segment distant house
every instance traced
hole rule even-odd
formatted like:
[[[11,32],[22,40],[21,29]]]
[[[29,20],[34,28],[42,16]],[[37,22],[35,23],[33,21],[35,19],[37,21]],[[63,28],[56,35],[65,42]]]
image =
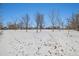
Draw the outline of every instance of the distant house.
[[[17,29],[17,26],[13,24],[9,24],[11,25],[8,25],[8,29]]]

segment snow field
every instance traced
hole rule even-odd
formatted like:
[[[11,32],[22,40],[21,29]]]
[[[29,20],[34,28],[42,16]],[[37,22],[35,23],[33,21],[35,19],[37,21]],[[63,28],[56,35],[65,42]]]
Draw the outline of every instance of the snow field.
[[[79,57],[79,33],[78,31],[70,30],[70,34],[68,36],[67,30],[56,30],[53,32],[50,30],[42,30],[42,31],[37,33],[36,30],[28,30],[28,32],[27,32],[24,30],[15,30],[17,31],[13,30],[3,30],[2,34],[0,36],[0,55],[13,56],[76,56],[78,55]]]

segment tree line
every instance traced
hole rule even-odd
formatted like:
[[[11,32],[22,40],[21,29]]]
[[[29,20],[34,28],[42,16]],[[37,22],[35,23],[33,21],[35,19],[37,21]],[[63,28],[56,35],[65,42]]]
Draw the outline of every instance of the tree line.
[[[56,29],[60,29],[58,30],[62,29],[66,29],[70,30],[71,29],[78,30],[79,32],[79,13],[73,14],[71,15],[73,16],[66,19],[67,21],[67,26],[64,26],[64,22],[63,22],[61,17],[60,16],[59,12],[55,11],[52,11],[50,15],[49,14],[49,19],[47,19],[51,22],[51,26],[47,27],[45,27],[45,20],[44,22],[45,18],[44,20],[45,16],[44,18],[45,15],[40,13],[37,13],[35,16],[35,20],[36,26],[34,27],[29,27],[30,15],[29,14],[25,14],[25,16],[21,17],[21,21],[20,19],[18,23],[17,20],[14,20],[13,23],[9,22],[6,27],[3,25],[2,20],[3,17],[0,15],[0,30],[6,30],[4,29],[12,30],[16,30],[21,29],[19,30],[25,29],[27,31],[29,29],[37,29],[37,33],[39,29],[41,31],[43,29],[52,29],[53,32],[55,28]],[[57,23],[56,24],[56,22],[57,22]],[[31,24],[30,23],[30,25],[31,25]]]

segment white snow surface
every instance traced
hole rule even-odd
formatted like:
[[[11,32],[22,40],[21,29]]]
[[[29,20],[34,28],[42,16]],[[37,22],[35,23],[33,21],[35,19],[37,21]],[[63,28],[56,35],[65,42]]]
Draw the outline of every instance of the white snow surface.
[[[37,34],[36,30],[28,30],[28,32],[27,32],[24,30],[3,30],[1,34],[0,35],[0,56],[79,56],[79,33],[78,31],[70,30],[69,31],[69,35],[68,32],[67,34],[68,30],[55,30],[53,33],[52,30],[42,30],[40,33],[40,30]]]

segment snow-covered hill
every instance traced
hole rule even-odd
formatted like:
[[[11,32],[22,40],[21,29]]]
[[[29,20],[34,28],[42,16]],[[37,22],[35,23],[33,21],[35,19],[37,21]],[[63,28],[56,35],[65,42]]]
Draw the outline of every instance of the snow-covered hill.
[[[70,30],[70,34],[68,36],[67,30],[56,30],[53,32],[50,30],[42,30],[42,31],[37,33],[36,30],[30,30],[27,32],[24,30],[15,30],[17,31],[13,30],[4,30],[0,35],[0,55],[1,55],[5,56],[3,55],[9,56],[7,55],[16,56],[21,56],[19,55],[24,56],[53,56],[51,55],[55,56],[53,55],[58,56],[67,56],[65,55],[69,56],[74,55],[76,56],[79,55],[79,33],[78,31]]]

